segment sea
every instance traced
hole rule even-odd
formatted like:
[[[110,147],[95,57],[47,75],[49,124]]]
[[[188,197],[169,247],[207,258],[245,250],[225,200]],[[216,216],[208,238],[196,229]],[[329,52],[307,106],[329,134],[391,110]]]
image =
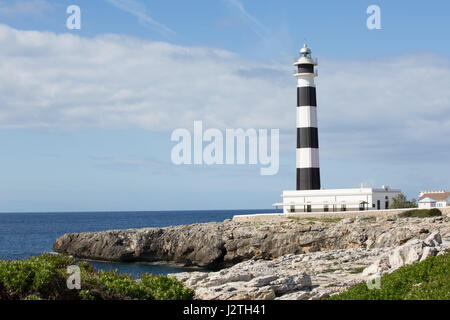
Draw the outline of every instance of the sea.
[[[160,227],[207,222],[220,222],[226,219],[231,219],[234,215],[241,214],[269,213],[274,211],[270,209],[254,209],[252,210],[214,210],[192,211],[150,211],[128,212],[48,212],[26,213],[0,213],[0,260],[15,260],[26,259],[30,257],[52,252],[52,245],[56,239],[66,233],[91,232],[119,229],[154,227]],[[89,261],[92,266],[99,270],[116,270],[120,273],[129,273],[136,279],[141,277],[142,273],[164,274],[200,270],[193,268],[186,268],[174,265],[142,263],[124,263]]]

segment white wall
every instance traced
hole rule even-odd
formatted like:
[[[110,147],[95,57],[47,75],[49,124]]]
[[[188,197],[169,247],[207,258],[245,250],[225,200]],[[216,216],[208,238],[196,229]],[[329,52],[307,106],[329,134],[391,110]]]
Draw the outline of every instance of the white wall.
[[[431,202],[421,203],[419,201],[418,207],[421,209],[427,209],[434,208],[436,204],[437,203],[429,203]]]
[[[360,210],[359,202],[364,201],[369,204],[365,206],[365,210],[377,209],[377,200],[380,200],[380,210],[387,209],[392,203],[392,198],[402,192],[398,189],[390,189],[387,191],[383,189],[361,188],[359,189],[327,189],[319,190],[297,191],[283,191],[283,203],[287,205],[282,208],[284,213],[290,212],[290,204],[293,202],[297,211],[304,211],[307,205],[311,205],[311,211],[323,211],[325,204],[329,203],[329,211],[333,212],[333,204],[335,207],[335,211],[340,213],[342,204],[346,204],[346,210],[349,211]],[[388,201],[388,207],[386,207],[386,201]],[[373,204],[375,204],[375,208],[373,208]]]

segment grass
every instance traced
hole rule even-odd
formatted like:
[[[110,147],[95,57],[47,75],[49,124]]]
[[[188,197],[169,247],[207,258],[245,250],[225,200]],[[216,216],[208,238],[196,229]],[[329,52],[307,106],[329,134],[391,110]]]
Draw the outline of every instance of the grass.
[[[369,223],[376,223],[377,218],[373,216],[369,217],[366,219]]]
[[[341,269],[333,269],[329,268],[331,269],[326,269],[321,272],[322,273],[331,273],[339,270]]]
[[[332,223],[336,223],[343,219],[341,218],[332,218],[326,217],[322,218],[310,217],[289,217],[287,218],[292,219],[300,222],[301,221],[308,221],[311,225],[312,223],[310,222],[319,222]]]
[[[331,260],[336,260],[336,258],[332,256],[328,255],[330,256],[326,256],[321,259],[326,260],[328,261]]]
[[[421,218],[425,218],[438,216],[442,216],[442,212],[438,209],[435,208],[431,209],[416,209],[403,212],[398,215],[401,218],[416,217]]]
[[[133,299],[144,300],[186,300],[193,299],[195,293],[184,286],[173,277],[148,274],[143,274],[141,280],[135,281],[129,274],[120,274],[116,271],[97,271],[86,262],[79,262],[81,281],[81,290],[68,290],[66,282],[69,276],[66,272],[67,267],[76,264],[75,260],[65,255],[57,255],[45,254],[40,256],[30,258],[26,260],[6,261],[0,261],[0,299],[21,300],[125,300]]]
[[[450,253],[442,255],[428,258],[424,261],[409,265],[403,266],[392,273],[383,275],[381,279],[381,289],[368,290],[366,283],[361,283],[354,286],[344,292],[333,296],[328,299],[333,300],[450,300]]]
[[[359,267],[355,268],[348,272],[351,274],[357,274],[362,272],[366,267]]]

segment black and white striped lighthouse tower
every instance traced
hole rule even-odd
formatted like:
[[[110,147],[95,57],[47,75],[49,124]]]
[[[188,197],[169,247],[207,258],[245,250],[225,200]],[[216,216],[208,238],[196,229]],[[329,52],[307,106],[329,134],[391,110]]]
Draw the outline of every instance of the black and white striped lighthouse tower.
[[[297,139],[296,162],[296,190],[312,190],[321,188],[320,179],[319,154],[317,116],[316,89],[314,79],[318,73],[313,69],[317,64],[317,60],[311,58],[311,51],[305,43],[303,47],[300,51],[300,57],[293,65],[298,68],[294,76],[298,79],[297,94]]]

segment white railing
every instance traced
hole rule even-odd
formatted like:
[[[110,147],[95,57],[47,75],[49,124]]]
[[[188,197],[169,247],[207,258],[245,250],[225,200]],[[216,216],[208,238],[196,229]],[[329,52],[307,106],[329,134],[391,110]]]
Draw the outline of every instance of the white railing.
[[[310,58],[312,62],[316,65],[318,64],[318,58]],[[297,59],[293,59],[293,63],[297,63],[299,59],[298,57]]]

